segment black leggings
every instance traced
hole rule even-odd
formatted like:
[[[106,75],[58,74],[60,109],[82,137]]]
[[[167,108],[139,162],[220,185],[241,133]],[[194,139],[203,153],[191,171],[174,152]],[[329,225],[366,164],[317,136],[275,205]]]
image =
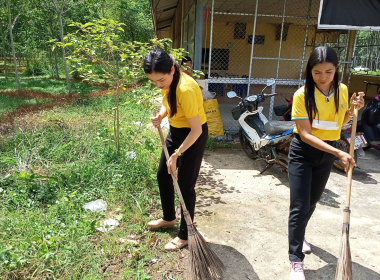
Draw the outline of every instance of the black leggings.
[[[202,125],[202,133],[192,146],[185,151],[178,159],[177,165],[178,167],[178,183],[186,206],[191,216],[192,220],[194,219],[195,204],[196,200],[195,186],[200,169],[208,135],[208,130],[207,123]],[[165,153],[162,151],[161,157],[157,174],[158,183],[160,191],[161,202],[163,210],[163,219],[166,221],[173,221],[176,217],[174,199],[174,190],[172,178],[167,169]],[[170,130],[166,139],[166,144],[168,149],[169,155],[173,154],[175,149],[177,149],[183,142],[190,132],[190,128],[177,128],[170,126]],[[183,215],[183,211],[181,206],[181,223],[178,237],[184,240],[188,240],[188,234],[187,225]]]
[[[304,258],[302,251],[303,240],[305,235],[306,226],[316,207],[317,202],[319,201],[327,183],[335,157],[334,155],[315,148],[302,141],[299,135],[297,133],[290,144],[288,173],[290,184],[290,196],[289,231],[289,260],[295,262],[302,262]],[[332,145],[332,142],[326,141],[328,144]]]

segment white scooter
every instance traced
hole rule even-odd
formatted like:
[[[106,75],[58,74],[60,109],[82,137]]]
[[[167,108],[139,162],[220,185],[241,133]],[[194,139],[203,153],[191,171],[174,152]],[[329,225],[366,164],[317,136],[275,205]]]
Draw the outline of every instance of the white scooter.
[[[276,93],[270,94],[264,94],[263,92],[266,88],[275,84],[275,79],[269,79],[261,93],[256,95],[251,95],[243,99],[243,98],[238,97],[236,93],[232,91],[228,92],[227,97],[232,98],[237,97],[241,99],[240,104],[231,111],[234,119],[239,121],[240,126],[239,133],[239,139],[242,147],[247,156],[252,159],[259,159],[264,160],[267,164],[266,168],[260,173],[260,175],[275,164],[279,166],[284,172],[287,172],[289,145],[293,137],[293,131],[295,124],[293,121],[268,121],[266,117],[262,114],[263,107],[258,107],[258,104],[267,98],[276,95]]]

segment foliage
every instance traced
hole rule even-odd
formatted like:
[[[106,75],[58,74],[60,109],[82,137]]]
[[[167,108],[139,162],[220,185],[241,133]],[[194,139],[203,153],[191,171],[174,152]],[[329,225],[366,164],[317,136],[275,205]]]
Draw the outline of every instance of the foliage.
[[[372,75],[380,75],[380,69],[376,69],[376,71],[358,71],[352,70],[352,73],[357,74]]]
[[[122,36],[125,24],[112,20],[103,18],[83,24],[78,22],[69,25],[77,28],[77,32],[66,35],[63,42],[57,42],[56,45],[64,49],[69,47],[74,49],[67,58],[75,73],[79,73],[83,77],[85,81],[94,82],[98,82],[104,80],[108,80],[112,86],[112,90],[116,93],[116,102],[114,108],[114,140],[118,154],[120,154],[119,96],[121,91],[125,89],[128,84],[136,84],[141,78],[145,77],[142,67],[143,60],[147,52],[152,48],[159,48],[164,49],[171,54],[178,60],[183,58],[183,49],[170,49],[170,41],[153,39],[150,43],[135,42],[124,41]],[[144,105],[150,108],[153,106],[153,95],[148,98],[144,98]],[[94,72],[94,65],[102,66],[100,70]]]
[[[362,31],[357,31],[357,35],[355,53],[354,63],[353,67],[360,66],[366,67],[370,69],[368,74],[373,75],[379,75],[380,63],[380,36],[379,32],[373,31],[368,31],[360,30]],[[362,71],[363,75],[368,73],[363,72]]]
[[[108,18],[113,19],[119,22],[124,24],[123,31],[119,36],[125,41],[134,41],[147,42],[154,37],[154,32],[150,7],[149,1],[133,0],[127,0],[111,1],[103,1],[108,8],[106,15]]]
[[[65,81],[61,80],[56,80],[50,79],[44,78],[46,79],[25,79],[21,80],[21,84],[23,89],[29,89],[38,92],[42,92],[54,94],[59,94],[68,93]],[[98,86],[77,82],[72,82],[73,91],[83,95],[99,90]],[[16,88],[16,83],[14,79],[10,79],[5,81],[5,80],[0,83],[0,90],[8,90]]]
[[[52,77],[58,77],[64,73],[62,57],[62,49],[52,49],[48,41],[52,39],[60,39],[60,24],[54,1],[61,7],[62,0],[9,0],[12,20],[16,19],[13,29],[13,37],[15,52],[18,62],[24,63],[27,67],[27,76],[31,75],[48,74]],[[124,32],[120,34],[124,41],[129,41],[138,40],[143,42],[147,42],[154,36],[154,32],[150,10],[150,6],[149,1],[125,0],[64,0],[64,9],[62,12],[62,19],[64,34],[69,33],[74,31],[74,27],[69,27],[68,24],[74,21],[82,24],[105,17],[123,22],[127,25]],[[6,6],[4,0],[0,0],[0,23],[3,31],[1,35],[5,42],[5,48],[1,47],[1,58],[5,52],[9,55],[11,52],[11,46]],[[67,47],[66,51],[70,54],[73,48]],[[133,37],[129,36],[132,29]],[[8,63],[9,66],[14,63]]]
[[[47,73],[48,66],[46,65],[48,61],[46,59],[43,52],[38,53],[34,52],[33,53],[30,58],[27,62],[26,68],[25,75],[30,76],[38,76],[43,75]]]

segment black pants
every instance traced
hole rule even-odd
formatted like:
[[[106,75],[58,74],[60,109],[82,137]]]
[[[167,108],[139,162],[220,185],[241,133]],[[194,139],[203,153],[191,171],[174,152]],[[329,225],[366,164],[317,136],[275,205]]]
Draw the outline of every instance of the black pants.
[[[289,257],[290,261],[299,262],[303,261],[304,257],[302,250],[303,241],[307,224],[316,207],[316,205],[320,198],[324,190],[331,171],[335,156],[331,154],[315,148],[302,141],[299,135],[297,133],[290,144],[288,173],[290,184],[290,196],[289,231]],[[326,141],[329,145],[334,143]]]
[[[208,130],[207,123],[202,125],[202,133],[192,146],[183,153],[178,159],[177,165],[178,167],[178,182],[186,207],[190,214],[192,219],[194,219],[195,204],[196,200],[195,186],[200,169],[208,135]],[[171,175],[168,172],[166,162],[166,158],[164,152],[162,151],[161,157],[157,174],[158,183],[163,211],[163,219],[170,222],[176,218],[174,199],[175,192]],[[168,149],[169,155],[173,154],[175,150],[181,145],[190,132],[190,128],[177,128],[170,126],[170,130],[166,139],[166,144]],[[186,222],[183,215],[183,211],[181,206],[181,223],[178,237],[184,240],[188,240],[188,232]]]

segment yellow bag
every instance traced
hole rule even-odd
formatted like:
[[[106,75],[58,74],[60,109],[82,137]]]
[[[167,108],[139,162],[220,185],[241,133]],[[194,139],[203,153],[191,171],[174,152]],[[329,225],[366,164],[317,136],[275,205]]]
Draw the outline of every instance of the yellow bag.
[[[207,120],[208,125],[209,135],[212,137],[224,136],[223,124],[221,118],[218,103],[216,99],[211,99],[204,102],[203,105]]]

